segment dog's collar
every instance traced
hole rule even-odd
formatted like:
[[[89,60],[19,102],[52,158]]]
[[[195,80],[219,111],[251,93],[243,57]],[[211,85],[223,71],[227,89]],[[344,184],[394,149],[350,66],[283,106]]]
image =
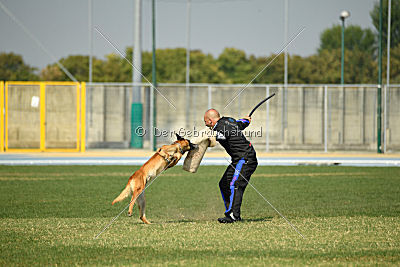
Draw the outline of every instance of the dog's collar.
[[[168,164],[169,164],[173,161],[171,160],[167,157],[164,156],[159,152],[157,150],[157,154],[161,156],[167,163]]]
[[[184,152],[179,142],[177,141],[175,141],[174,144],[177,144],[179,148],[179,151],[183,156]]]
[[[177,143],[179,147],[180,152],[183,156],[184,152],[180,144],[181,143]]]

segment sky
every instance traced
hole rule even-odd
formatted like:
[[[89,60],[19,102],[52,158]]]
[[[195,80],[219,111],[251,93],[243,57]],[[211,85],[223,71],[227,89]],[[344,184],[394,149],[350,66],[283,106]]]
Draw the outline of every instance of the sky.
[[[191,49],[198,49],[218,57],[225,47],[233,47],[244,50],[248,55],[265,56],[278,52],[285,46],[284,25],[284,0],[191,0],[191,12],[190,43]],[[89,55],[88,0],[0,0],[13,14],[43,45],[57,60],[70,55]],[[292,38],[305,26],[305,30],[288,46],[288,53],[306,56],[316,53],[321,32],[325,29],[340,23],[339,15],[342,10],[347,10],[352,14],[346,21],[346,25],[350,24],[373,29],[370,13],[376,0],[288,0],[289,8],[288,39]],[[99,27],[122,51],[133,44],[134,0],[93,0],[93,26]],[[187,0],[156,0],[156,48],[187,47]],[[26,63],[40,69],[56,61],[47,54],[0,8],[0,52],[12,52],[22,55]],[[152,43],[151,34],[151,0],[142,0],[143,31],[142,50],[150,51]],[[94,30],[93,35],[93,55],[103,59],[107,54],[117,52]]]

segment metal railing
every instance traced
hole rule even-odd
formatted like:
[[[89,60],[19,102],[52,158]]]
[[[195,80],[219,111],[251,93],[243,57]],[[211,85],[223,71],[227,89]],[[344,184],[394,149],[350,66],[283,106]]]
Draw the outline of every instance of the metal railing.
[[[85,87],[85,83],[65,82],[5,82],[5,84],[0,84],[1,119],[0,123],[1,133],[1,151],[39,152],[42,151],[59,151],[63,152],[74,151],[84,151],[85,147],[85,136],[84,119],[85,107],[81,105],[84,101]]]
[[[174,132],[190,134],[204,128],[203,115],[206,110],[212,107],[220,111],[222,115],[237,118],[244,116],[262,99],[273,93],[278,94],[253,114],[252,124],[245,130],[248,137],[258,150],[270,151],[283,150],[302,150],[331,151],[343,150],[360,151],[376,151],[377,141],[376,111],[377,107],[377,85],[290,85],[286,88],[282,84],[251,85],[226,107],[229,102],[243,89],[245,85],[203,84],[159,84],[153,95],[149,84],[115,83],[93,83],[87,85],[87,147],[113,147],[124,148],[129,147],[131,135],[136,133],[130,126],[132,89],[139,87],[141,91],[143,110],[143,139],[145,148],[152,148],[153,138],[157,138],[157,146],[172,142]],[[388,88],[384,87],[383,120],[383,147],[385,152],[400,151],[400,115],[400,85],[393,85]],[[151,110],[155,110],[155,119],[150,116]]]
[[[331,151],[377,151],[377,85],[298,85],[264,84],[251,85],[244,89],[245,85],[207,84],[160,84],[154,92],[149,84],[115,83],[88,83],[85,90],[85,83],[29,82],[0,82],[0,124],[1,128],[0,143],[1,151],[82,151],[86,148],[128,148],[134,144],[143,144],[143,148],[152,149],[154,138],[157,146],[170,143],[174,138],[174,132],[193,138],[199,130],[204,128],[203,113],[210,108],[215,108],[224,116],[239,118],[246,115],[260,100],[275,92],[275,97],[259,108],[253,116],[252,123],[244,132],[259,151],[298,150]],[[384,152],[393,152],[400,151],[400,85],[383,86],[382,143]],[[142,125],[132,127],[132,92],[139,89],[141,97],[138,107]],[[139,143],[131,142],[132,136],[141,138]]]

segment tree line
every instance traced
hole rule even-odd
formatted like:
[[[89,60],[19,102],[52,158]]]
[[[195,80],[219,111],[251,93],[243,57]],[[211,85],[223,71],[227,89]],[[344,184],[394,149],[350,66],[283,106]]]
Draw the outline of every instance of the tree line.
[[[190,55],[190,83],[222,83],[226,84],[239,83],[247,83],[267,64],[277,55],[273,54],[266,57],[261,56],[247,55],[245,51],[234,48],[225,48],[217,58],[210,54],[206,54],[199,50],[191,50]],[[316,53],[310,56],[288,55],[288,82],[300,84],[340,84],[341,52],[341,25],[334,25],[323,31],[320,36],[320,45]],[[378,62],[377,58],[379,18],[379,7],[377,2],[370,14],[375,30],[364,29],[356,25],[350,25],[345,28],[345,65],[344,80],[347,84],[370,83],[378,83]],[[0,80],[19,80],[68,81],[69,79],[55,62],[39,70],[24,63],[22,56],[12,53],[0,53]],[[156,74],[158,83],[184,83],[186,75],[186,48],[181,48],[167,49],[156,49],[157,67]],[[112,53],[106,56],[105,59],[93,58],[93,67],[92,72],[93,82],[132,82],[132,68],[129,63],[117,54]],[[391,83],[400,83],[400,0],[392,0],[392,22],[390,74]],[[89,71],[89,57],[85,55],[71,55],[60,60],[60,61],[78,81],[88,81]],[[253,83],[283,83],[284,63],[284,56],[280,55],[275,60]],[[152,80],[152,52],[143,51],[142,56],[142,72],[148,80]],[[383,58],[382,62],[386,63],[386,36],[387,23],[384,23],[383,32]],[[127,47],[125,51],[127,59],[132,62],[132,47]],[[387,21],[387,0],[384,3],[384,10],[383,21]],[[386,64],[382,64],[383,69],[382,76],[384,83],[386,75]]]

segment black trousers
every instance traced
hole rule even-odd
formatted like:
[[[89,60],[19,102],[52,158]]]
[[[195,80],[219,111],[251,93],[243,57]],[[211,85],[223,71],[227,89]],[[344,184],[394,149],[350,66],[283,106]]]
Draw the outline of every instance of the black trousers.
[[[225,215],[228,216],[233,212],[233,214],[236,218],[240,217],[240,210],[245,189],[251,176],[256,169],[258,164],[256,159],[248,160],[241,159],[237,162],[234,162],[228,166],[219,183],[220,189],[225,206]]]

